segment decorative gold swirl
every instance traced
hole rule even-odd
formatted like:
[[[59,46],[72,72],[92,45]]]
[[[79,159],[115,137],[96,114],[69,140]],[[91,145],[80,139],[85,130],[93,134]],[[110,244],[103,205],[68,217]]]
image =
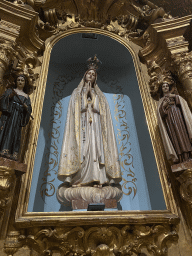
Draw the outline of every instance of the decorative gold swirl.
[[[43,199],[44,195],[46,196],[50,196],[49,197],[54,195],[55,193],[55,188],[53,184],[51,183],[54,182],[55,179],[52,180],[48,182],[46,181],[43,183],[42,184],[40,190],[40,191],[41,196]],[[47,188],[47,184],[49,187],[50,188]],[[51,191],[51,195],[50,193]]]
[[[44,175],[42,179],[43,182],[40,188],[40,194],[43,200],[44,200],[44,196],[46,196],[50,197],[54,195],[56,191],[55,187],[53,183],[55,180],[55,178],[50,181],[46,181],[48,176],[50,177],[52,172],[54,175],[58,175],[57,174],[59,159],[59,153],[58,148],[60,136],[60,132],[59,131],[61,123],[62,111],[62,104],[60,100],[63,96],[63,91],[65,87],[65,86],[71,79],[70,77],[66,77],[59,75],[54,84],[53,89],[52,103],[51,110],[51,114],[52,118],[49,123],[50,125],[50,131],[47,136],[51,139],[51,146],[46,148],[45,161],[45,166],[49,167],[44,171]]]
[[[131,153],[131,144],[129,140],[130,137],[129,128],[126,121],[125,103],[124,99],[124,95],[116,95],[118,94],[113,95],[113,97],[114,102],[115,106],[115,120],[120,123],[120,125],[121,129],[117,129],[118,133],[117,134],[117,141],[120,146],[119,158],[121,167],[122,177],[124,173],[125,171],[127,179],[123,178],[122,178],[123,182],[122,186],[123,192],[126,195],[131,195],[133,192],[133,198],[134,198],[137,192],[136,181],[137,180],[135,176],[133,163],[133,157]]]

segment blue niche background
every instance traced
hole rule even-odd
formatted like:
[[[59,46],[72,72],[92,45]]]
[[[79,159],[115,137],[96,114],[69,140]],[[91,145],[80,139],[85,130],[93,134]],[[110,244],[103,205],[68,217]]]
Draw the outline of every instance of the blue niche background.
[[[69,100],[72,92],[78,85],[84,74],[87,69],[85,62],[88,58],[96,53],[102,64],[98,73],[98,84],[101,90],[104,92],[109,104],[116,136],[123,178],[122,184],[124,195],[118,206],[119,210],[164,210],[166,209],[159,178],[143,108],[136,76],[134,66],[131,55],[127,49],[115,40],[101,35],[97,35],[97,39],[83,39],[81,34],[77,34],[61,39],[53,48],[51,55],[44,103],[35,161],[33,176],[28,209],[29,212],[45,212],[72,211],[69,205],[64,206],[59,204],[56,198],[56,189],[61,183],[57,178],[57,173]]]

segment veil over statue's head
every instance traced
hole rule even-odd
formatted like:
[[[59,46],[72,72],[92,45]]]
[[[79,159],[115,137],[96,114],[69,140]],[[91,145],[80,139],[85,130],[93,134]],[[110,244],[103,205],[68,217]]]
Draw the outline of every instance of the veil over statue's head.
[[[86,77],[87,75],[90,71],[94,71],[95,73],[95,79],[92,85],[93,88],[98,88],[97,83],[97,71],[99,68],[99,64],[102,64],[100,60],[98,59],[96,53],[94,57],[91,57],[87,60],[88,64],[88,68],[83,77],[80,83],[77,88],[80,94],[81,92],[83,87],[86,81]]]

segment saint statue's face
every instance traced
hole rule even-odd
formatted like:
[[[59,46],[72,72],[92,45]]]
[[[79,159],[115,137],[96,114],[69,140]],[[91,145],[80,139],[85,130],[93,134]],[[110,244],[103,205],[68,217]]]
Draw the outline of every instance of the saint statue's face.
[[[89,81],[93,84],[95,80],[96,76],[96,74],[94,70],[89,70],[86,75],[85,80],[87,83]]]
[[[162,86],[162,90],[164,94],[165,93],[169,92],[169,85],[166,83],[165,82]]]
[[[25,78],[21,76],[19,76],[16,81],[17,83],[17,88],[21,90],[23,90],[23,89],[25,85]]]

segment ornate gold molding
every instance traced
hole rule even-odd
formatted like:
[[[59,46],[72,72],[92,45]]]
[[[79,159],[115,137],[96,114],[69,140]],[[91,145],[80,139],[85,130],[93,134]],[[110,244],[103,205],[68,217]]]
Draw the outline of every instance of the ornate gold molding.
[[[190,206],[192,209],[192,169],[188,169],[186,170],[178,177],[177,178],[177,179],[180,183],[181,184],[180,187],[180,194],[183,200],[185,200]]]
[[[0,201],[0,209],[1,217],[2,217],[4,209],[10,202],[11,192],[14,186],[13,184],[14,182],[15,175],[14,170],[8,167],[4,166],[0,166]]]
[[[92,7],[91,11],[82,18],[84,14],[79,15],[79,11],[87,10],[88,2],[85,8],[81,5],[82,1],[71,1],[69,7],[66,1],[46,1],[41,7],[46,14],[45,20],[41,21],[37,13],[38,9],[34,2],[32,9],[21,4],[15,4],[2,0],[0,4],[2,31],[4,26],[9,33],[11,39],[5,42],[18,42],[13,45],[13,52],[16,54],[13,61],[16,72],[26,72],[31,77],[31,86],[36,80],[37,76],[36,67],[41,66],[40,57],[43,53],[44,42],[46,42],[46,47],[39,85],[33,96],[35,118],[30,136],[30,144],[26,159],[28,159],[28,173],[22,183],[21,194],[16,218],[17,228],[25,228],[28,233],[25,237],[13,232],[8,236],[5,247],[5,252],[9,255],[13,255],[23,244],[27,244],[42,253],[51,253],[51,245],[55,244],[60,250],[69,244],[70,238],[74,233],[79,242],[77,250],[69,246],[68,251],[74,254],[82,250],[83,254],[90,254],[99,255],[103,253],[110,255],[122,255],[134,252],[139,252],[141,246],[145,246],[149,252],[161,255],[166,255],[166,241],[177,240],[177,235],[172,227],[173,223],[170,219],[177,213],[177,209],[168,180],[161,142],[157,134],[157,124],[155,116],[155,104],[149,96],[149,89],[143,74],[136,51],[130,47],[130,40],[141,47],[140,56],[146,64],[154,60],[161,69],[160,74],[156,68],[150,70],[151,86],[155,86],[156,77],[160,81],[159,74],[167,75],[163,73],[173,69],[171,55],[177,53],[181,50],[185,52],[188,47],[183,35],[190,22],[190,17],[166,20],[155,24],[149,22],[149,26],[142,35],[134,31],[141,16],[137,11],[127,14],[123,12],[126,8],[122,6],[113,5],[107,7],[106,3],[112,4],[112,1],[103,1],[102,5],[104,13],[99,18],[96,14],[96,7]],[[130,214],[126,213],[104,213],[102,217],[103,229],[94,225],[100,225],[101,215],[72,214],[52,213],[27,213],[27,201],[30,195],[26,189],[30,189],[34,160],[42,109],[50,51],[55,43],[61,38],[74,33],[99,33],[113,38],[128,48],[133,56],[146,115],[163,189],[167,206],[172,213],[164,211],[164,220],[159,212],[153,213],[153,218],[147,213],[134,212]],[[72,228],[57,228],[58,223],[74,225],[78,224],[80,219],[83,226],[89,224],[88,228],[83,227],[79,228],[84,234],[81,238],[81,232]],[[31,228],[33,226],[41,226],[43,221],[45,225],[53,226],[53,229]],[[58,3],[61,8],[60,17],[53,11]],[[86,234],[89,243],[82,249],[81,244]],[[105,229],[111,236],[104,239],[99,237],[101,232],[106,238]],[[117,10],[116,6],[121,9],[121,15],[114,15]],[[128,219],[133,221],[128,228],[122,226],[129,222]],[[95,239],[100,239],[98,246],[93,245]],[[108,240],[118,244],[117,248],[111,245]],[[121,243],[117,238],[116,233],[120,234]],[[65,13],[68,7],[74,11]],[[121,234],[124,227],[126,235]],[[108,14],[111,14],[113,18],[108,19]],[[116,226],[107,226],[109,222]],[[41,238],[47,242],[43,245]],[[177,37],[177,43],[172,39]],[[7,60],[12,61],[11,55]],[[120,0],[113,3],[120,4]],[[138,5],[141,9],[144,5]],[[77,4],[72,6],[72,2]],[[134,225],[134,221],[139,225]],[[168,69],[163,68],[167,65]]]
[[[27,235],[19,235],[15,232],[10,232],[5,242],[5,252],[9,255],[13,255],[23,244],[37,251],[41,255],[52,255],[53,250],[61,253],[61,255],[104,255],[108,256],[117,255],[132,255],[132,253],[141,254],[144,248],[150,253],[151,251],[155,255],[163,256],[167,255],[169,245],[178,240],[178,235],[175,229],[175,226],[156,224],[150,225],[151,224],[143,225],[127,225],[118,227],[114,226],[90,227],[92,228],[81,227],[71,228],[67,227],[45,228],[46,229],[38,228],[32,228],[27,230]]]
[[[3,80],[4,74],[7,69],[9,65],[11,60],[13,60],[14,55],[15,51],[14,52],[13,44],[9,42],[4,40],[5,39],[0,39],[0,86],[4,85],[3,84]]]
[[[0,237],[5,237],[7,232],[9,218],[10,216],[11,207],[16,183],[16,177],[15,170],[16,170],[21,174],[25,173],[26,171],[26,165],[6,158],[0,157]]]
[[[191,213],[192,205],[192,162],[190,159],[189,161],[174,165],[171,167],[173,172],[176,179],[180,184],[179,189],[179,193],[182,200],[181,201],[180,206],[183,213],[185,217],[186,222],[190,229],[192,229],[192,215]]]
[[[5,237],[7,229],[8,221],[10,213],[10,208],[12,203],[12,199],[15,186],[15,179],[16,181],[15,173],[13,169],[6,166],[2,166],[1,164],[0,169],[0,237]],[[5,213],[6,210],[6,215]]]
[[[22,243],[18,241],[18,240],[20,233],[19,231],[10,231],[6,239],[4,247],[4,251],[7,255],[11,256],[15,254],[18,250],[18,249],[22,247]]]
[[[148,73],[150,77],[149,85],[150,87],[150,91],[151,95],[154,99],[159,100],[159,90],[160,86],[164,83],[173,84],[174,82],[170,71],[165,69],[166,68],[162,68],[154,61],[152,61],[147,63],[148,71]]]
[[[179,53],[172,55],[172,57],[174,65],[175,72],[176,72],[182,84],[183,91],[186,99],[187,100],[190,107],[192,109],[192,69],[192,52],[182,52],[180,53]]]

